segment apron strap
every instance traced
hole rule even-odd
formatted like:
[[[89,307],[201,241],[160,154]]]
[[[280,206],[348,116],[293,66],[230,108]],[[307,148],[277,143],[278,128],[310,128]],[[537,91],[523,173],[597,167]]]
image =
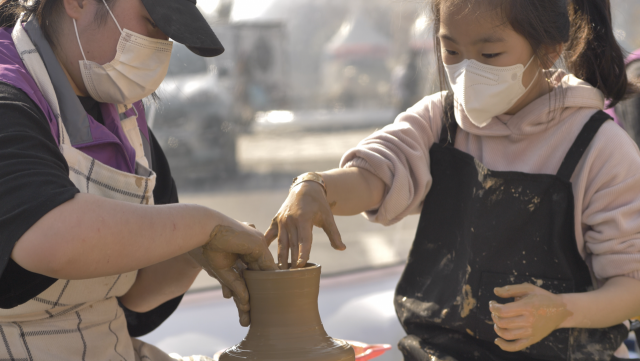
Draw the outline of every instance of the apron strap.
[[[62,120],[58,119],[58,123],[64,123],[72,145],[84,144],[93,141],[87,113],[82,106],[52,49],[45,37],[35,17],[31,17],[25,24],[24,29],[34,45],[46,68],[46,72],[50,79],[52,85],[59,105],[59,109]]]
[[[444,99],[443,110],[443,114],[442,119],[443,125],[440,136],[439,143],[444,146],[451,144],[453,147],[457,133],[458,125],[455,117],[454,108],[454,99],[453,92],[448,92]]]
[[[130,105],[122,104],[115,106],[119,114],[119,117],[125,131],[128,140],[131,145],[136,151],[136,160],[143,154],[146,158],[147,164],[142,163],[150,169],[153,169],[153,162],[150,141],[146,138],[148,137],[138,125],[138,121],[141,115],[138,112],[134,104]],[[136,135],[131,134],[127,128],[130,124],[125,124],[131,119],[129,118],[134,117],[135,129],[137,130]],[[126,113],[132,109],[135,111],[135,115],[127,116]],[[140,149],[136,144],[138,140],[138,134],[142,145]]]
[[[586,123],[566,155],[558,171],[557,176],[566,181],[570,181],[573,174],[584,153],[600,128],[606,121],[612,119],[610,115],[602,111],[597,111]]]

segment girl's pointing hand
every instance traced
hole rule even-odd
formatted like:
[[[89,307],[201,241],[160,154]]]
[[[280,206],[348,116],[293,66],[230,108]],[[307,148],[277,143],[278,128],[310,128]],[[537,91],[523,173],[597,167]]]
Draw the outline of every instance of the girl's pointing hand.
[[[494,329],[499,337],[494,342],[505,351],[514,352],[522,350],[540,341],[560,326],[572,313],[568,311],[562,296],[554,294],[528,283],[523,284],[508,286],[494,289],[495,294],[502,298],[515,298],[515,302],[504,304],[499,304],[495,301],[491,301],[489,306],[494,324]]]
[[[331,207],[322,186],[314,182],[304,182],[291,189],[289,195],[273,220],[271,225],[265,234],[265,238],[268,244],[278,238],[278,261],[280,269],[288,269],[289,251],[291,255],[291,268],[303,268],[309,259],[312,245],[312,233],[314,225],[324,229],[334,249],[341,250],[346,249],[335,222]]]

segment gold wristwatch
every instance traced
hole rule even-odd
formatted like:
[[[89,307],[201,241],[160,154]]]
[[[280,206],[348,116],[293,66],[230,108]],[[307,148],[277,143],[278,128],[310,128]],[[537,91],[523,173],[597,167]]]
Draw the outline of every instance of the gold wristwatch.
[[[291,189],[304,182],[310,181],[315,182],[321,185],[325,193],[325,197],[327,195],[327,191],[325,182],[323,178],[319,173],[313,172],[309,172],[300,175],[294,178],[292,184],[290,188]]]

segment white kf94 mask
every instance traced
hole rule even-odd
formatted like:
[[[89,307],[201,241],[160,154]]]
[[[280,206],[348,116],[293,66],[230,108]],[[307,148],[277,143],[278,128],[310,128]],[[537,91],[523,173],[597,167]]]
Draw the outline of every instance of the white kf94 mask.
[[[160,85],[167,73],[170,60],[173,42],[146,37],[126,29],[123,31],[105,1],[103,1],[121,33],[117,48],[115,59],[104,65],[100,65],[94,62],[87,61],[81,45],[75,20],[74,25],[80,47],[84,60],[79,61],[83,81],[91,97],[99,102],[117,104],[131,104],[152,94]]]
[[[475,60],[466,59],[459,63],[451,65],[444,65],[450,83],[453,89],[455,99],[460,103],[471,122],[479,127],[485,127],[494,116],[501,115],[514,105],[517,100],[521,98],[536,80],[538,72],[527,89],[523,86],[522,80],[525,69],[531,64],[535,57],[532,57],[526,66],[519,64],[507,67],[498,67],[483,64]]]

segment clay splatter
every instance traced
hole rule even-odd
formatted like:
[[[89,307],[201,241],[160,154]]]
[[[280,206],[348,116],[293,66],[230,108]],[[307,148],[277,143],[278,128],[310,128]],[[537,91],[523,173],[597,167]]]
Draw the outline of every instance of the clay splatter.
[[[489,170],[481,163],[477,160],[475,160],[475,164],[478,172],[478,180],[482,185],[482,189],[473,191],[475,196],[482,197],[484,193],[484,191],[492,188],[496,188],[503,184],[504,180],[496,178],[489,175]],[[502,193],[500,191],[500,196]]]
[[[528,207],[528,209],[532,212],[536,209],[540,202],[540,198],[539,197],[535,197],[531,200],[531,204]]]
[[[454,304],[460,305],[461,307],[460,314],[462,318],[467,317],[472,309],[474,309],[478,302],[473,298],[471,286],[466,284],[463,288],[463,293],[461,298],[460,295]]]
[[[464,289],[463,290],[464,299],[462,304],[461,317],[466,317],[469,313],[475,307],[477,303],[475,299],[473,298],[472,293],[471,287],[469,285],[465,285]]]

